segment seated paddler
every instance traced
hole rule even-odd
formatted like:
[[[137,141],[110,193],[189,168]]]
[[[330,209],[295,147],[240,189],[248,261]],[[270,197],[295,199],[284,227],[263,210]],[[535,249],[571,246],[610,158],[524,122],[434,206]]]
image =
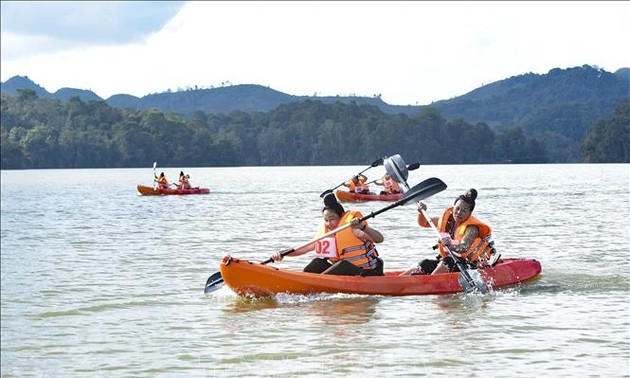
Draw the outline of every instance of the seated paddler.
[[[161,172],[159,177],[155,176],[155,180],[157,183],[157,188],[159,189],[168,190],[170,187],[169,183],[164,173],[165,172]]]
[[[423,259],[416,268],[413,268],[403,274],[436,274],[452,272],[458,272],[459,270],[455,262],[448,252],[447,248],[459,259],[472,269],[487,267],[495,264],[500,255],[496,250],[492,238],[492,230],[490,226],[472,215],[478,193],[476,189],[471,189],[456,198],[453,206],[446,208],[440,217],[431,217],[431,221],[437,228],[441,236],[440,243],[433,249],[439,249],[439,253],[435,259]],[[431,226],[421,211],[426,211],[427,207],[425,203],[419,202],[417,206],[417,222],[423,229]]]
[[[355,176],[350,180],[344,183],[343,185],[349,188],[349,192],[353,193],[368,194],[370,193],[369,185],[365,183],[367,183],[367,176],[362,174],[358,174],[360,175]]]
[[[376,180],[374,184],[385,187],[380,193],[381,195],[394,194],[402,193],[399,185],[387,172],[380,180]]]
[[[345,225],[351,225],[329,236],[321,238],[306,246],[291,252],[286,256],[299,256],[311,251],[315,252],[315,258],[304,268],[304,272],[339,275],[366,276],[378,276],[383,275],[383,260],[379,257],[375,244],[380,243],[384,240],[383,235],[377,230],[368,225],[367,221],[360,222],[362,215],[359,211],[345,210],[332,192],[324,196],[324,206],[322,210],[323,220],[317,231],[317,238]],[[275,261],[283,260],[282,251],[277,251],[270,257]]]

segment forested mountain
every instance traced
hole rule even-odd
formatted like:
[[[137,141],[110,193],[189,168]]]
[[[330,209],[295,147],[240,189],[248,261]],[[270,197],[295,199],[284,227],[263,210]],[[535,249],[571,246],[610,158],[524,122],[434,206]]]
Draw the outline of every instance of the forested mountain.
[[[40,98],[31,89],[20,89],[16,96],[1,94],[2,130],[2,168],[63,168],[144,167],[157,160],[164,166],[318,165],[359,164],[382,156],[400,153],[407,159],[425,164],[491,163],[517,160],[546,162],[544,147],[537,141],[528,139],[518,130],[497,135],[484,123],[472,125],[460,120],[448,122],[434,109],[427,107],[416,117],[386,114],[375,106],[350,104],[326,104],[310,100],[283,105],[269,112],[233,112],[229,114],[210,114],[198,112],[191,117],[157,111],[115,108],[102,101],[83,102],[76,96],[66,102]]]
[[[514,162],[568,162],[595,161],[628,162],[628,117],[623,116],[630,93],[630,68],[609,73],[594,67],[584,66],[565,70],[555,69],[544,75],[526,74],[487,85],[461,97],[435,103],[429,106],[389,106],[376,97],[302,97],[289,95],[256,85],[245,85],[162,93],[139,98],[127,95],[116,95],[104,101],[90,91],[65,88],[51,94],[25,77],[15,77],[2,84],[2,168],[121,167],[145,166],[156,159],[165,165],[192,166],[360,164],[379,156],[400,153],[407,159],[430,163],[454,164]],[[600,148],[611,143],[617,147]],[[587,147],[582,141],[588,139]]]
[[[432,104],[447,119],[461,118],[471,122],[486,122],[494,131],[516,127],[521,128],[526,135],[544,140],[548,148],[550,161],[580,161],[578,145],[594,122],[611,117],[618,103],[621,99],[630,97],[630,68],[619,69],[615,74],[587,65],[568,69],[552,69],[547,75],[527,74],[514,77],[484,86],[457,98]]]
[[[610,116],[621,98],[630,97],[630,68],[625,68],[612,73],[590,66],[582,66],[563,70],[555,68],[544,75],[540,75],[531,73],[513,77],[483,86],[465,95],[449,100],[439,101],[431,105],[438,109],[447,119],[461,118],[474,122],[485,122],[492,126],[501,127],[512,125],[524,126],[532,118],[552,109],[570,108],[578,104],[593,111],[593,119]]]
[[[583,161],[593,163],[626,163],[630,162],[630,98],[620,101],[617,107],[615,113],[611,119],[598,121],[594,126],[590,128],[581,145]]]
[[[189,116],[198,110],[207,113],[229,113],[234,111],[267,112],[287,103],[314,100],[329,104],[339,102],[347,104],[374,105],[386,113],[416,116],[423,107],[429,105],[439,110],[446,119],[462,118],[474,122],[485,122],[493,128],[520,126],[530,129],[528,125],[537,123],[532,118],[545,118],[544,114],[549,111],[559,113],[558,109],[579,105],[589,110],[592,119],[585,122],[590,124],[593,120],[610,116],[619,100],[624,97],[630,97],[630,67],[611,73],[593,66],[584,66],[565,69],[556,68],[543,75],[528,73],[485,85],[461,96],[425,105],[408,106],[392,105],[383,102],[380,97],[336,96],[294,96],[255,84],[230,85],[214,88],[192,88],[147,95],[141,98],[125,94],[117,94],[105,100],[110,106],[137,109],[155,109],[165,112],[173,112]],[[66,100],[76,95],[85,102],[102,99],[93,92],[81,89],[63,88],[54,93],[50,93],[27,77],[16,76],[1,84],[2,92],[16,95],[19,88],[32,89],[39,97]]]

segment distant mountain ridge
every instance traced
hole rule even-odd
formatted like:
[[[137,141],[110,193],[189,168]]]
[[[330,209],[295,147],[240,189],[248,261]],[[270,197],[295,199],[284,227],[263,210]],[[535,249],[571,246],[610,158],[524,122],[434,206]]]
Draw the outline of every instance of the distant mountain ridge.
[[[598,68],[585,65],[581,67],[572,68],[564,70],[556,68],[543,75],[530,73],[512,77],[483,86],[455,99],[439,101],[431,105],[437,108],[445,118],[459,117],[474,122],[485,122],[489,124],[494,124],[506,121],[506,115],[496,110],[509,107],[513,117],[519,119],[528,115],[535,109],[544,109],[560,105],[575,104],[583,104],[591,102],[610,102],[613,106],[619,99],[630,96],[630,68],[623,68],[614,73],[607,72]]]
[[[619,99],[630,96],[630,68],[622,68],[613,73],[607,72],[595,66],[584,66],[564,69],[554,68],[546,74],[529,73],[512,77],[485,85],[459,97],[438,101],[428,105],[404,106],[387,104],[379,97],[334,96],[325,97],[289,95],[261,85],[245,84],[206,89],[195,89],[146,95],[140,98],[126,94],[118,94],[104,100],[89,90],[63,88],[52,94],[25,76],[16,76],[1,84],[1,91],[14,95],[20,87],[32,89],[38,96],[66,101],[76,95],[84,101],[96,100],[105,101],[109,106],[144,110],[155,109],[165,112],[173,112],[189,116],[198,111],[206,113],[228,113],[236,111],[253,112],[267,112],[288,103],[312,100],[328,104],[336,102],[375,106],[385,113],[416,116],[423,107],[430,106],[436,109],[447,119],[463,119],[469,122],[484,122],[495,129],[518,126],[529,132],[553,131],[578,141],[590,125],[598,119],[610,117]],[[560,120],[557,127],[549,119]],[[573,129],[568,131],[566,123],[571,123]]]
[[[157,109],[164,112],[172,112],[189,115],[197,111],[208,113],[229,113],[235,111],[251,112],[255,111],[268,112],[284,104],[303,101],[310,99],[327,103],[335,102],[364,104],[377,106],[386,113],[401,113],[412,114],[419,111],[420,106],[405,106],[391,105],[384,102],[378,97],[340,96],[298,96],[286,94],[264,86],[255,84],[243,84],[207,89],[192,89],[174,92],[170,91],[147,95],[140,98],[129,94],[116,94],[104,100],[90,90],[63,88],[54,93],[50,93],[26,76],[15,76],[1,84],[2,92],[14,95],[21,88],[31,89],[40,97],[65,101],[74,95],[87,102],[91,100],[104,101],[109,105],[115,107],[142,109]]]
[[[101,101],[104,100],[90,90],[86,90],[73,88],[61,88],[54,93],[50,93],[45,89],[28,78],[28,76],[15,76],[1,84],[1,91],[10,94],[16,94],[18,89],[24,88],[33,90],[40,98],[58,99],[62,101],[66,101],[73,96],[77,96],[86,102],[93,100]]]

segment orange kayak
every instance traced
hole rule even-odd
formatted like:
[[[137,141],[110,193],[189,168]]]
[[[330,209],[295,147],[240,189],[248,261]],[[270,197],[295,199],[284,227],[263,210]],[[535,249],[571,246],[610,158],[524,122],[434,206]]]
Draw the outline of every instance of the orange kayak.
[[[207,194],[210,192],[208,188],[202,188],[180,189],[157,189],[150,186],[137,185],[138,192],[142,195],[177,195],[200,194]]]
[[[335,193],[338,200],[342,202],[361,201],[395,201],[399,200],[403,197],[403,193],[389,194],[383,194],[369,193],[370,194],[353,193],[348,191],[338,190]]]
[[[272,266],[235,258],[228,255],[223,258],[220,267],[221,275],[226,285],[240,296],[266,297],[281,293],[300,294],[304,295],[318,293],[339,293],[394,296],[456,293],[463,291],[458,279],[459,273],[448,273],[436,275],[427,275],[399,276],[403,271],[388,271],[384,276],[372,277],[326,275],[309,273],[295,270],[280,269]],[[541,273],[541,264],[535,259],[502,258],[493,267],[478,270],[482,278],[489,286],[496,288],[518,284],[533,279]]]

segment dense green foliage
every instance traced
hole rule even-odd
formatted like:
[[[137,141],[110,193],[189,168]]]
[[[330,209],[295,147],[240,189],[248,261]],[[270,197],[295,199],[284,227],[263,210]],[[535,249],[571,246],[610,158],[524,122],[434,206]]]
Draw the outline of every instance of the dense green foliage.
[[[529,73],[488,84],[456,98],[436,102],[427,106],[402,106],[385,104],[378,95],[372,98],[348,96],[325,97],[288,95],[263,86],[246,84],[216,88],[194,88],[148,95],[141,98],[122,94],[111,97],[104,102],[111,107],[135,109],[138,118],[145,111],[163,112],[170,122],[185,124],[190,129],[191,120],[195,118],[192,134],[202,132],[202,137],[172,156],[188,155],[188,151],[210,151],[208,144],[222,153],[221,164],[283,164],[287,162],[313,164],[334,159],[330,154],[332,133],[338,132],[347,140],[373,153],[373,149],[392,149],[394,136],[401,145],[409,143],[406,135],[424,135],[424,113],[436,110],[444,119],[427,143],[458,143],[450,137],[461,128],[465,134],[476,128],[491,128],[494,141],[489,151],[474,151],[465,162],[491,161],[575,163],[591,159],[609,161],[627,160],[626,156],[615,151],[606,157],[592,158],[593,145],[585,150],[581,143],[593,124],[612,116],[619,101],[630,98],[630,68],[623,68],[611,73],[595,66],[586,65],[565,69],[556,68],[543,75]],[[78,89],[64,88],[52,94],[26,77],[15,76],[2,84],[2,93],[18,96],[25,89],[32,90],[40,98],[65,102],[75,97],[88,104],[92,101],[104,101],[92,92]],[[118,146],[104,146],[109,154],[121,153],[123,157],[107,156],[104,161],[135,164],[128,159],[140,152],[117,152]],[[452,146],[452,152],[436,157],[437,149],[432,149],[428,159],[437,159],[441,162],[462,161],[459,151]],[[112,138],[100,128],[91,138]],[[286,151],[286,146],[299,141],[299,151]],[[228,151],[239,156],[240,162],[227,160]],[[361,156],[357,150],[347,155],[353,162]],[[414,148],[427,149],[427,144],[417,142]],[[125,120],[133,111],[118,112]],[[208,140],[207,132],[216,133]],[[3,120],[7,133],[10,127]],[[201,150],[196,143],[205,143]],[[174,113],[188,117],[183,120]],[[297,107],[294,103],[310,104]],[[194,161],[202,159],[195,154]]]
[[[425,107],[417,117],[386,114],[375,106],[337,103],[327,104],[310,100],[283,105],[270,112],[233,112],[229,114],[207,114],[199,111],[188,117],[152,110],[115,109],[102,101],[84,102],[75,96],[66,102],[40,98],[33,90],[23,89],[16,95],[2,94],[1,109],[2,169],[47,168],[145,167],[158,160],[162,166],[318,165],[364,164],[382,156],[400,153],[406,160],[430,164],[462,164],[516,162],[547,162],[548,158],[543,142],[527,137],[520,128],[506,129],[496,133],[484,123],[470,124],[460,119],[447,122],[435,108]]]
[[[619,101],[630,96],[630,82],[628,78],[628,68],[621,69],[613,74],[595,66],[585,66],[566,69],[551,69],[547,75],[527,74],[513,77],[484,86],[455,99],[436,102],[434,106],[448,119],[457,116],[473,122],[484,121],[496,132],[505,128],[519,127],[528,136],[541,141],[548,150],[550,162],[581,162],[580,144],[590,127],[597,121],[610,117]]]
[[[630,98],[620,102],[617,107],[614,116],[610,119],[597,122],[589,131],[583,141],[581,148],[584,157],[584,161],[594,163],[623,163],[630,162]]]

